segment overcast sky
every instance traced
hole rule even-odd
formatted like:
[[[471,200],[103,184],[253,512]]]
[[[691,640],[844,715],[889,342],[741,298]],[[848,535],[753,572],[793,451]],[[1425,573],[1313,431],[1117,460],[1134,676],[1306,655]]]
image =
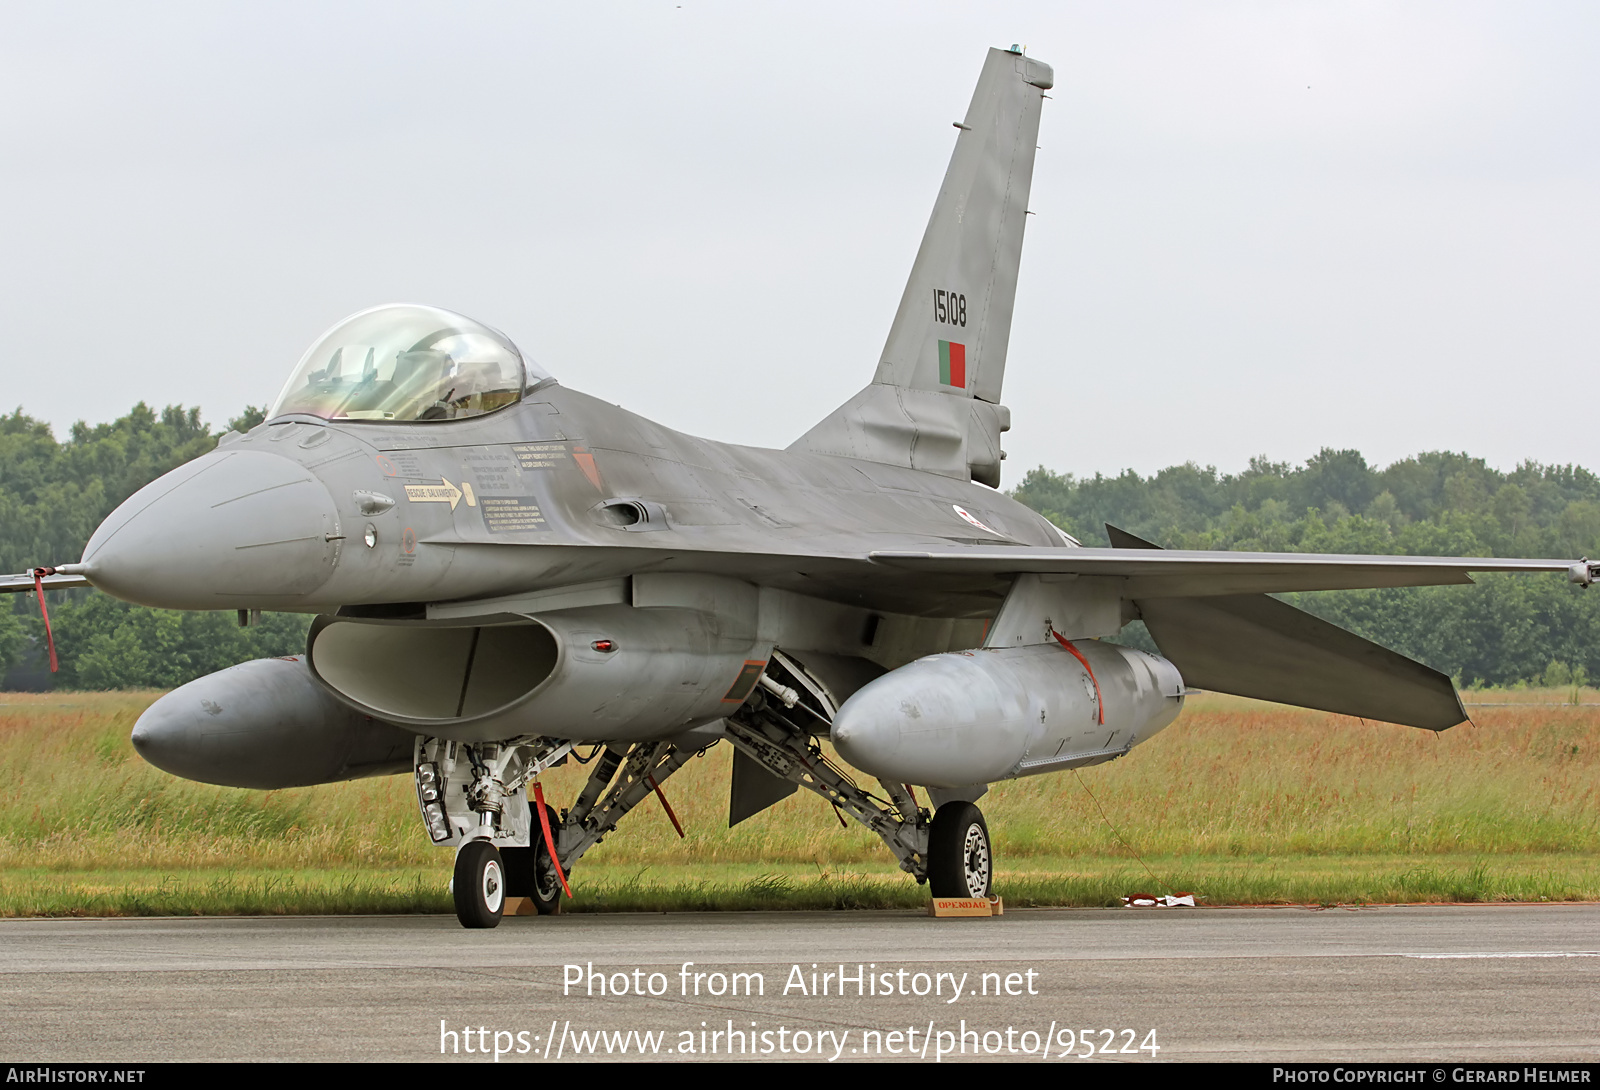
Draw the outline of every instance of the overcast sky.
[[[935,3],[301,4],[8,4],[0,55],[0,314],[12,334],[0,361],[0,402],[65,427],[120,416],[135,402],[198,404],[213,423],[273,398],[305,347],[344,314],[393,300],[437,303],[499,327],[563,382],[694,434],[757,445],[784,446],[870,379],[987,47],[1023,43],[1058,76],[1044,114],[1005,392],[1013,413],[1005,486],[1036,464],[1081,475],[1193,461],[1236,472],[1255,454],[1297,463],[1324,446],[1357,447],[1378,465],[1425,450],[1466,450],[1506,469],[1525,459],[1600,467],[1600,117],[1600,6],[1592,3]]]

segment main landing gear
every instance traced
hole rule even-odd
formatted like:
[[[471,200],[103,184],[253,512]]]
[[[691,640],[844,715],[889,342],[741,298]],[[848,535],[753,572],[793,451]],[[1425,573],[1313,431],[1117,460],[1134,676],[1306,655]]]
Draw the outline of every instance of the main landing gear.
[[[825,758],[814,736],[828,732],[837,707],[828,691],[798,663],[777,652],[747,703],[725,721],[725,736],[742,752],[772,775],[813,791],[880,837],[900,862],[901,869],[928,886],[933,897],[986,898],[992,894],[994,856],[985,819],[972,800],[986,788],[973,784],[965,801],[934,788],[930,793],[937,808],[931,819],[907,785],[878,780],[886,800],[858,786],[848,774]]]
[[[812,791],[880,837],[899,862],[901,868],[922,883],[929,878],[930,823],[928,812],[919,806],[907,785],[878,780],[886,799],[870,793],[824,756],[815,736],[827,732],[837,708],[826,692],[785,657],[777,654],[746,703],[724,721],[725,736],[744,755],[773,776]]]
[[[561,877],[545,843],[535,815],[530,827],[530,837],[534,843],[526,847],[510,847],[502,850],[505,862],[507,895],[530,898],[539,915],[554,914],[558,909],[562,892]],[[545,810],[553,834],[562,828],[555,809],[546,805]]]
[[[941,806],[935,814],[930,831],[928,853],[928,882],[933,897],[987,898],[992,893],[993,857],[986,823],[979,808],[970,802],[952,801]]]

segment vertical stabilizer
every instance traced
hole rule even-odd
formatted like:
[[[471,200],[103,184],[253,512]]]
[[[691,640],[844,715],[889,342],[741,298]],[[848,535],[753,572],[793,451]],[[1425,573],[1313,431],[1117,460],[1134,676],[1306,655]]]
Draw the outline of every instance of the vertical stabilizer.
[[[1043,94],[1053,83],[1052,68],[1013,51],[990,49],[957,141],[952,158],[872,383],[788,449],[840,455],[919,469],[999,486],[1000,435],[1009,425],[1009,411],[999,405]]]

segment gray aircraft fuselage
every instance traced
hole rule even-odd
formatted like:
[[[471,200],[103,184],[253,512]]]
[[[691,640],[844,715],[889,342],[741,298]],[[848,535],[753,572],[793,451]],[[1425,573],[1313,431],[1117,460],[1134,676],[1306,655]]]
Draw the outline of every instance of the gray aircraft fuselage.
[[[736,446],[690,437],[547,379],[517,405],[464,421],[391,425],[287,416],[225,438],[216,450],[151,486],[163,492],[145,505],[131,501],[98,529],[83,558],[94,585],[126,599],[164,608],[331,612],[342,607],[484,599],[648,572],[706,572],[876,611],[951,618],[990,617],[999,606],[1005,583],[989,578],[954,596],[944,579],[930,592],[928,577],[867,562],[869,552],[971,546],[1061,546],[1062,537],[1046,519],[992,488],[935,474],[841,457]],[[368,496],[395,501],[384,510],[363,514],[359,503]],[[278,508],[286,501],[296,507],[288,530]]]

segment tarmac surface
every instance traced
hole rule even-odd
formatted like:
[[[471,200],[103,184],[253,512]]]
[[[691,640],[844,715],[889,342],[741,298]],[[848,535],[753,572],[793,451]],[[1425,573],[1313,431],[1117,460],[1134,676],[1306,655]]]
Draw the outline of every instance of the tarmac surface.
[[[824,1060],[1100,1062],[1249,1061],[1592,1062],[1600,1058],[1600,904],[1307,909],[1014,910],[997,919],[936,920],[906,912],[628,914],[506,919],[495,931],[465,931],[450,917],[0,920],[0,1060],[134,1063],[165,1060],[407,1060],[585,1062],[608,1058]]]

